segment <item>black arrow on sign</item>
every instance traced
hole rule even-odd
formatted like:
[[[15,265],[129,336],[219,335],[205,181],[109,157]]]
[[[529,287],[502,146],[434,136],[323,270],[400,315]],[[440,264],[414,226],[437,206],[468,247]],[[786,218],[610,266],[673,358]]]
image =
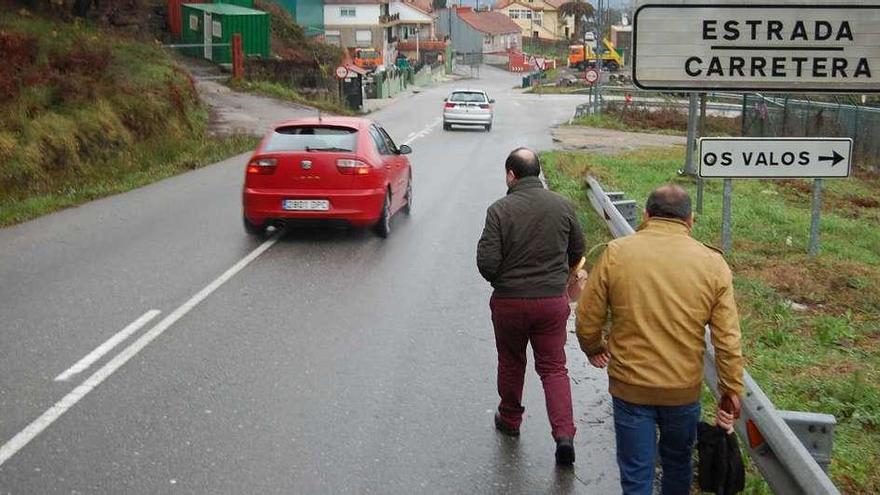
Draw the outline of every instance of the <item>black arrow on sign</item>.
[[[822,156],[818,157],[818,161],[832,161],[832,167],[844,160],[844,156],[840,155],[836,150],[833,150],[833,156]]]

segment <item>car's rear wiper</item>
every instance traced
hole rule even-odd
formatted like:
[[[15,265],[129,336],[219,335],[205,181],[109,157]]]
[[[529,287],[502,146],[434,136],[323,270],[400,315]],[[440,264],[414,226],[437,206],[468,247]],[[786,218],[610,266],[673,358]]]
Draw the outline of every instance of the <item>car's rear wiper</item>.
[[[304,151],[311,152],[350,152],[353,150],[337,147],[329,147],[315,148],[306,146]]]

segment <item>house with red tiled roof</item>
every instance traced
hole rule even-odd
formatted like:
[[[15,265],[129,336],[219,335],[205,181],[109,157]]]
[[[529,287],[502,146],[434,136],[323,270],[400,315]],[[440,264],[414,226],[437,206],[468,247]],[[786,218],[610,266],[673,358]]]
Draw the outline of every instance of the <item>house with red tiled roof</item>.
[[[469,7],[459,7],[457,8],[440,10],[437,18],[436,31],[439,35],[451,37],[453,50],[458,53],[499,53],[520,48],[522,44],[522,32],[520,26],[503,13],[492,11],[476,11]]]
[[[559,11],[559,7],[571,0],[500,0],[494,5],[494,10],[503,13],[520,26],[524,37],[536,38],[548,40],[567,40],[574,32],[574,19],[570,16],[563,16]]]

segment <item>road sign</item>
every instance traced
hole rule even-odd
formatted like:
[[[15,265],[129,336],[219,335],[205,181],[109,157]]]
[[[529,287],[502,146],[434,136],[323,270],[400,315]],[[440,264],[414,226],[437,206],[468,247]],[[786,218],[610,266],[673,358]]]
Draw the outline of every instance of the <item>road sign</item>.
[[[348,69],[344,66],[338,66],[335,70],[335,76],[339,79],[343,79],[347,77],[349,73]]]
[[[852,138],[735,138],[713,137],[699,139],[700,176],[704,178],[815,178],[848,177],[850,173],[850,165],[852,153]]]
[[[590,69],[586,70],[585,75],[585,79],[590,85],[594,84],[598,81],[599,77],[599,73],[594,69]]]
[[[732,89],[750,91],[771,91],[880,92],[880,4],[868,5],[801,2],[803,5],[788,4],[644,5],[637,10],[634,19],[633,41],[634,47],[633,82],[642,89],[689,90]]]

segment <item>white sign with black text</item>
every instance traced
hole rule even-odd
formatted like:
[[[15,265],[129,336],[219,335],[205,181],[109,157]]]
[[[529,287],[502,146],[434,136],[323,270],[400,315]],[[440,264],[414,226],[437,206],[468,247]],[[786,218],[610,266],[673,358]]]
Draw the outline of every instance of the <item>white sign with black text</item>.
[[[850,165],[852,153],[852,138],[745,138],[711,137],[699,139],[700,176],[704,178],[813,178],[848,177],[850,173]]]
[[[880,92],[880,4],[868,5],[855,3],[848,5],[804,2],[804,5],[778,4],[669,5],[647,4],[637,10],[634,19],[633,42],[634,46],[633,79],[636,85],[644,89],[687,90],[730,89],[750,91],[776,91]]]

